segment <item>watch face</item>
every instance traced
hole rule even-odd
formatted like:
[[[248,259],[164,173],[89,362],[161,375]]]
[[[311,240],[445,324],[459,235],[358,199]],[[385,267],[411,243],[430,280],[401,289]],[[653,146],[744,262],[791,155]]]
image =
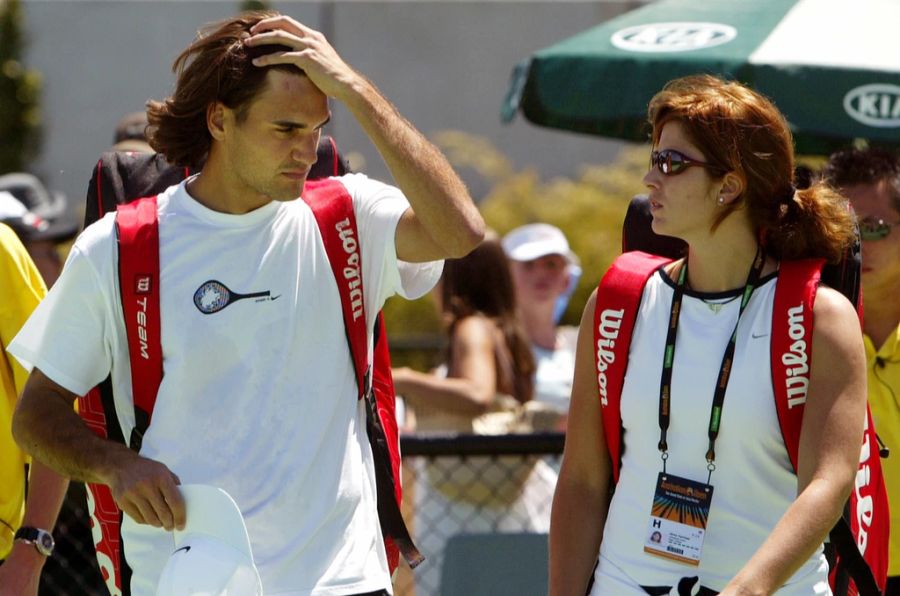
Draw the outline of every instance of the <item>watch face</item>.
[[[45,556],[49,556],[53,551],[55,544],[52,534],[44,530],[38,528],[23,526],[15,534],[14,540],[21,540],[29,544],[33,545],[38,552]]]
[[[54,547],[54,540],[52,536],[53,535],[48,532],[43,531],[39,533],[38,539],[36,543],[38,550],[44,554],[49,556],[52,551]]]

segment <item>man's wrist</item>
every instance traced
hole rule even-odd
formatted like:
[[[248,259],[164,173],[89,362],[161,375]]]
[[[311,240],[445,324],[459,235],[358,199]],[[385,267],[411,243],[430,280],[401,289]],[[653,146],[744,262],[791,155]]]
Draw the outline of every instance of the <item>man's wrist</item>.
[[[110,441],[104,441],[105,452],[101,458],[96,461],[92,470],[84,480],[108,486],[112,486],[120,473],[129,466],[132,462],[140,457],[136,452],[124,445]]]
[[[32,548],[40,555],[47,557],[51,555],[55,546],[55,542],[51,532],[42,528],[30,526],[22,526],[17,531],[14,538],[14,544],[18,543],[28,545]]]
[[[378,100],[385,102],[384,98],[372,82],[360,75],[351,81],[346,85],[346,90],[342,97],[336,98],[340,101],[353,113],[358,116],[365,114],[377,109]]]

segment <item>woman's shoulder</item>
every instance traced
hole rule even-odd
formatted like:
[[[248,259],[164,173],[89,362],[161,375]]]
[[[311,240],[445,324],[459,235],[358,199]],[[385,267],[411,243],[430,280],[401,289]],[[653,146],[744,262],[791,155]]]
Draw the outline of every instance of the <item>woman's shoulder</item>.
[[[479,312],[468,315],[457,320],[454,326],[453,336],[454,340],[468,341],[472,342],[477,341],[493,341],[499,327],[496,321],[482,313]]]
[[[821,320],[824,318],[834,318],[838,320],[848,321],[852,322],[858,326],[858,313],[848,298],[842,292],[823,284],[817,289],[813,309],[814,321]]]
[[[841,369],[854,359],[865,363],[865,351],[861,326],[856,309],[843,293],[822,284],[817,290],[813,306],[813,340],[812,350],[819,369],[823,367],[835,370]]]

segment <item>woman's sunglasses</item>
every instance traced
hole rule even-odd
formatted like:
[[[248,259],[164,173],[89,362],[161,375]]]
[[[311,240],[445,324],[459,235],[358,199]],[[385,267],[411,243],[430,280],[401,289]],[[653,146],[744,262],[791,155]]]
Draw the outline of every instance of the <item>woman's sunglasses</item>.
[[[650,168],[656,167],[663,174],[667,176],[674,176],[680,174],[690,167],[698,166],[721,172],[721,168],[715,165],[693,159],[675,150],[669,149],[661,151],[652,151],[650,158]]]
[[[885,239],[891,232],[892,228],[895,224],[887,222],[880,218],[870,217],[859,220],[860,239],[864,241],[875,241]]]

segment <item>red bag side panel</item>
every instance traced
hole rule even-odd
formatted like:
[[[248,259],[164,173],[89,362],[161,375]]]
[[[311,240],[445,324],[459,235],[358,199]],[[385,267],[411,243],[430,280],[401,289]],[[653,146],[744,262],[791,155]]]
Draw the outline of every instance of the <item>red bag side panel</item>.
[[[798,466],[799,442],[812,362],[813,307],[824,261],[811,259],[781,262],[773,309],[771,359],[772,379],[781,430],[794,471]],[[865,425],[854,489],[849,498],[849,526],[857,547],[871,570],[877,584],[882,591],[887,580],[889,535],[890,527],[888,504],[876,434],[871,414],[867,405]],[[857,594],[858,590],[851,580],[849,594]],[[835,570],[842,564],[839,553]]]
[[[120,529],[121,513],[113,498],[108,486],[100,484],[86,483],[87,506],[90,519],[90,525],[99,569],[107,588],[112,596],[122,596],[121,541]],[[85,424],[100,437],[107,438],[107,423],[118,424],[117,420],[108,421],[103,406],[99,388],[94,388],[87,394],[78,399],[78,412]]]
[[[623,253],[616,259],[599,284],[594,315],[594,352],[602,414],[604,434],[611,461],[614,482],[618,480],[621,452],[621,415],[620,408],[621,396],[628,359],[630,343],[644,287],[651,274],[672,260],[638,251]]]

